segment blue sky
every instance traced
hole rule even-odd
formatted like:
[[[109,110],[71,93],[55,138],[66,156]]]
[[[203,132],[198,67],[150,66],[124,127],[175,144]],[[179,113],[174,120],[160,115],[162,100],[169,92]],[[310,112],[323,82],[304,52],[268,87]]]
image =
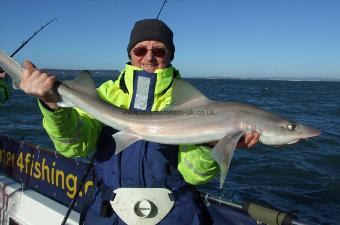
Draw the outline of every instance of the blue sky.
[[[172,64],[181,71],[183,77],[198,77],[220,76],[245,78],[248,77],[266,77],[270,78],[285,77],[328,79],[340,79],[340,1],[334,0],[174,0],[168,0],[160,17],[173,29],[176,48],[175,59]],[[39,34],[14,57],[20,62],[28,58],[41,68],[86,69],[114,69],[121,70],[128,59],[126,49],[131,29],[135,21],[145,18],[155,18],[164,0],[42,0],[0,0],[0,48],[10,54],[37,29],[55,16],[59,20],[51,24]]]

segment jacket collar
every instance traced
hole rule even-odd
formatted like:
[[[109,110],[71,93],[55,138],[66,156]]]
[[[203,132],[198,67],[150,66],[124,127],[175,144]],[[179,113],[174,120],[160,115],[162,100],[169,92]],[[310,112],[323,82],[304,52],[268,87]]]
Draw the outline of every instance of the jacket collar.
[[[156,80],[155,87],[154,95],[156,96],[160,95],[166,91],[172,83],[173,78],[175,69],[170,65],[169,67],[162,69],[158,69],[153,73],[149,73],[152,75],[156,76]],[[125,66],[125,68],[118,79],[124,79],[124,82],[129,93],[133,93],[133,84],[136,70],[137,71],[143,71],[143,69],[139,67],[134,66],[128,63]]]

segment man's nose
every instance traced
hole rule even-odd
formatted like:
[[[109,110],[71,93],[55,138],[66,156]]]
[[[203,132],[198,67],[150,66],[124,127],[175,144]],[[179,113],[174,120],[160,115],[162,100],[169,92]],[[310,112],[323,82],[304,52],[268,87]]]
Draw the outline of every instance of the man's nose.
[[[146,58],[147,60],[151,60],[155,57],[154,56],[151,49],[148,49],[146,55],[143,57]]]

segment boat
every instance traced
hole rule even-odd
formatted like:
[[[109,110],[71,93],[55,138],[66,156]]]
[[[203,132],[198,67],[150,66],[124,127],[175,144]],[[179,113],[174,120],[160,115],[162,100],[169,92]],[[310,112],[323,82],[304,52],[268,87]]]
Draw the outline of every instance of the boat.
[[[93,168],[90,160],[79,158],[67,158],[59,154],[55,151],[37,146],[22,140],[16,140],[4,135],[0,135],[0,224],[5,225],[32,225],[61,224],[74,225],[78,224],[81,216],[81,210],[86,203],[93,187]],[[267,224],[268,225],[312,225],[313,223],[298,220],[296,216],[279,210],[263,206],[250,202],[245,202],[241,204],[228,200],[222,199],[207,193],[201,192],[201,197],[212,220],[212,224],[245,225]]]

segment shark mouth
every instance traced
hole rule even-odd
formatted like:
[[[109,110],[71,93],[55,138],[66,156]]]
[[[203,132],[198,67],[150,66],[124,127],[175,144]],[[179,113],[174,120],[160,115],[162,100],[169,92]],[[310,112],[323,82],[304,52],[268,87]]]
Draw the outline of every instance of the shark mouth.
[[[297,143],[300,139],[296,139],[298,140],[294,140],[292,141],[287,143],[287,145],[289,145]]]
[[[295,144],[296,143],[300,141],[300,140],[304,141],[308,141],[310,139],[308,138],[312,138],[310,137],[306,138],[302,138],[294,140],[292,140],[292,141],[287,143],[287,145]]]

